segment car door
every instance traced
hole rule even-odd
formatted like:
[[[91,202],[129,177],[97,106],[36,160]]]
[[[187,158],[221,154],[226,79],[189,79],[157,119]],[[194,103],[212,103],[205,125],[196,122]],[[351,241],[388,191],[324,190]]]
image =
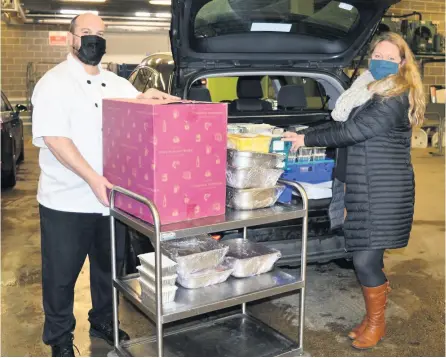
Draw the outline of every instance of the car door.
[[[4,93],[2,91],[2,118],[8,118],[9,126],[10,133],[12,137],[15,153],[17,159],[19,157],[22,149],[22,139],[23,141],[22,124],[20,118],[19,112],[14,110],[11,104]]]
[[[295,70],[299,68],[336,71],[349,66],[357,55],[370,40],[388,8],[401,0],[253,0],[178,0],[172,2],[172,22],[170,35],[173,58],[175,62],[175,87],[181,90],[196,78],[203,72],[219,70],[231,70],[249,67]]]
[[[141,67],[130,76],[129,80],[138,91],[143,93],[144,92],[149,88],[153,88],[154,77],[153,72],[150,68],[146,67]]]

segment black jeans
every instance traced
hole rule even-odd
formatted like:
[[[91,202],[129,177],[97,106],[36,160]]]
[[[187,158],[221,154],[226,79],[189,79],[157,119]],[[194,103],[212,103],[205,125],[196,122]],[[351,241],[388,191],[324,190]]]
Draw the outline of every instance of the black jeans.
[[[111,266],[110,218],[99,214],[76,213],[56,211],[40,205],[43,303],[45,318],[43,337],[44,343],[50,345],[62,344],[71,339],[76,323],[73,313],[74,293],[74,287],[81,269],[88,254],[90,264],[90,287],[92,303],[92,308],[88,314],[90,323],[112,321],[112,291]],[[125,240],[125,226],[117,223],[116,228],[118,268],[121,268],[124,256]]]
[[[355,270],[358,278],[362,286],[371,287],[376,287],[384,284],[387,280],[387,279],[383,271],[384,265],[383,258],[385,249],[373,249],[371,250],[357,251],[353,252],[353,261]]]

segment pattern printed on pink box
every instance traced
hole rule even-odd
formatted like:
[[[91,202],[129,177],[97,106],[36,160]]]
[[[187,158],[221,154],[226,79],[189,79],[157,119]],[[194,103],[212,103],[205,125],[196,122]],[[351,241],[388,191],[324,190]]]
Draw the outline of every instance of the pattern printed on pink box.
[[[121,186],[146,197],[157,206],[163,224],[210,216],[223,215],[225,210],[226,185],[225,181],[227,108],[225,104],[185,104],[153,105],[131,101],[113,100],[104,100],[103,111],[104,153],[104,175],[115,185]],[[135,201],[117,194],[115,206],[143,220],[153,223],[148,209]]]

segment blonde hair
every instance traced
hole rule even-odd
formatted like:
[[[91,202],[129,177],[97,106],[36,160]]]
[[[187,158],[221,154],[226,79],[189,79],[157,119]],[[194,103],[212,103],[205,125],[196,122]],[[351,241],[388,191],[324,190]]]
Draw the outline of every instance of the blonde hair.
[[[392,97],[401,95],[408,91],[409,103],[410,104],[408,114],[409,120],[412,126],[422,125],[426,106],[425,99],[424,89],[420,73],[415,58],[406,41],[398,34],[390,32],[386,32],[378,36],[371,46],[370,53],[372,53],[378,44],[384,41],[390,42],[398,47],[402,62],[396,75],[392,75],[380,80],[372,82],[369,86],[369,90],[383,97]]]

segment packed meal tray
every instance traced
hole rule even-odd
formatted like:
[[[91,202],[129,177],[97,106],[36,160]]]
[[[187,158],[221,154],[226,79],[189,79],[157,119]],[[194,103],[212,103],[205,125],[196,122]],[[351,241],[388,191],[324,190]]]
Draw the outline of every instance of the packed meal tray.
[[[174,240],[169,241],[162,243],[162,252],[172,260],[176,262],[178,266],[177,269],[178,273],[184,275],[207,269],[214,268],[222,262],[228,250],[228,247],[221,244],[207,235],[198,236]]]
[[[240,238],[241,239],[232,239],[223,241],[224,245],[228,245],[229,249],[227,256],[229,262],[233,269],[232,276],[239,278],[249,277],[265,273],[270,271],[273,269],[274,265],[281,256],[280,251],[269,248],[264,245]]]

